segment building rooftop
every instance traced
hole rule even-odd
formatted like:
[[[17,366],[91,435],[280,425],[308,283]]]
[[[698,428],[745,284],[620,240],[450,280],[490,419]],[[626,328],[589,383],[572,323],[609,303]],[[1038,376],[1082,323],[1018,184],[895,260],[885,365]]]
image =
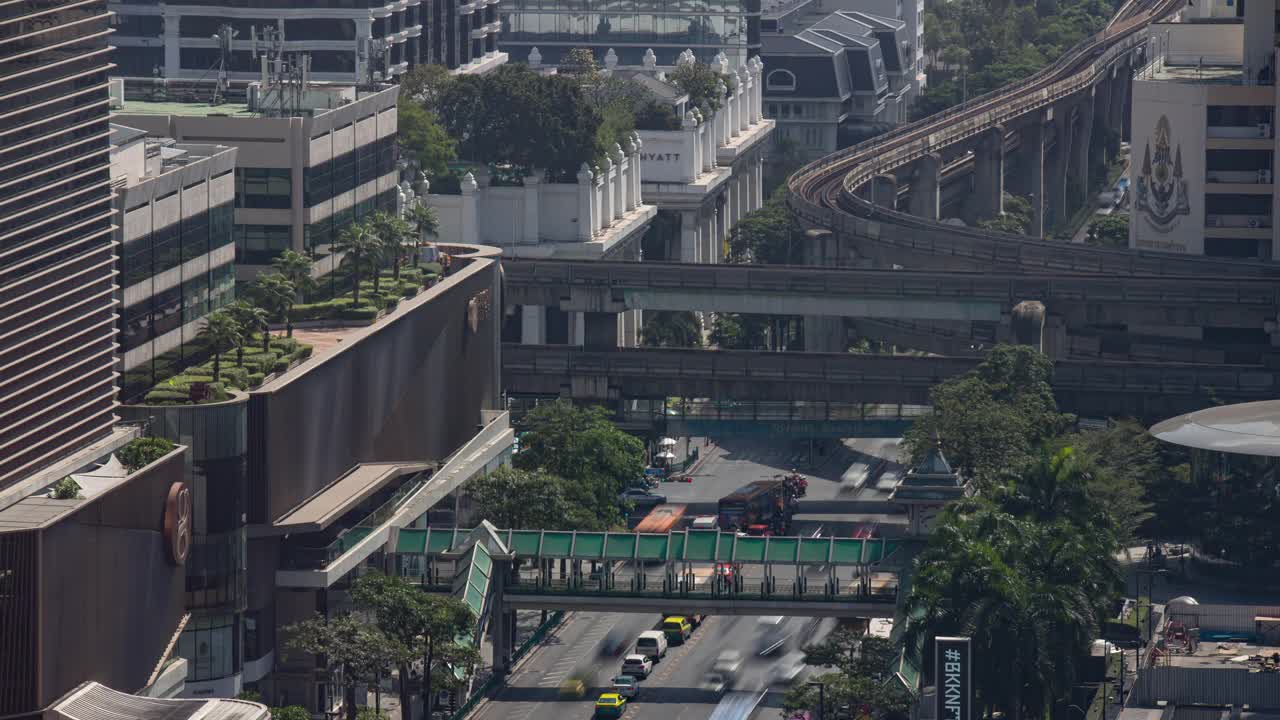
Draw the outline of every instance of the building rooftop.
[[[1168,656],[1169,664],[1174,667],[1194,668],[1230,669],[1244,671],[1280,672],[1271,668],[1275,667],[1272,656],[1280,652],[1280,647],[1234,642],[1210,642],[1202,641],[1191,654],[1175,654]],[[1276,674],[1276,681],[1280,684],[1280,674]]]
[[[1210,408],[1179,416],[1159,423],[1151,428],[1150,433],[1161,441],[1193,448],[1241,454],[1280,457],[1280,401],[1263,401]]]
[[[1159,81],[1198,84],[1221,84],[1240,85],[1244,83],[1244,75],[1242,67],[1238,65],[1172,65],[1164,64],[1153,68],[1147,73],[1138,78]]]
[[[214,115],[252,117],[256,114],[251,112],[245,103],[226,103],[215,105],[199,102],[136,100],[125,100],[118,112],[122,114],[155,115],[169,115],[202,117]]]

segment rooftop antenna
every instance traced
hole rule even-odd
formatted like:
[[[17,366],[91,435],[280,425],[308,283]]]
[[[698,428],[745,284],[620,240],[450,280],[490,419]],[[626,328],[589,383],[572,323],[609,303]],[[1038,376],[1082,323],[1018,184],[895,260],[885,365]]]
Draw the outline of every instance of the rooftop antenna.
[[[218,105],[223,103],[229,86],[228,71],[230,64],[233,40],[238,36],[239,32],[228,24],[222,24],[212,38],[218,44],[219,56],[215,89],[211,104]]]

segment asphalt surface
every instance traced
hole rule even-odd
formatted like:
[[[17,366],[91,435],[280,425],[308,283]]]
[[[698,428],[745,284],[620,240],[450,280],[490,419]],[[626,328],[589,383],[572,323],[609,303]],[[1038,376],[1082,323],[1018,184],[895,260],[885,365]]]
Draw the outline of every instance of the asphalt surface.
[[[894,473],[900,473],[898,439],[860,439],[817,444],[762,441],[758,439],[731,439],[717,444],[694,440],[704,457],[690,483],[662,483],[656,490],[670,502],[690,505],[690,514],[715,514],[716,500],[751,481],[771,478],[796,468],[809,479],[808,493],[802,501],[794,532],[807,534],[820,528],[826,533],[842,533],[852,525],[869,523],[881,526],[906,522],[904,517],[885,504]],[[746,659],[733,689],[741,691],[767,691],[749,720],[779,719],[784,685],[771,683],[779,658],[828,632],[834,622],[787,617],[769,644],[783,638],[783,643],[767,657],[757,656],[765,635],[756,617],[708,617],[685,645],[672,646],[625,711],[624,720],[707,720],[722,699],[720,694],[701,688],[704,677],[724,650],[737,650]],[[615,628],[632,644],[639,632],[657,626],[661,616],[608,613],[571,613],[563,624],[520,665],[500,694],[478,710],[475,720],[584,720],[594,716],[594,701],[620,669],[622,656],[601,657],[604,638]],[[558,689],[563,680],[580,672],[590,676],[593,686],[581,700],[560,699]],[[710,565],[694,569],[696,574],[711,575]],[[654,566],[648,573],[659,579],[662,571]],[[682,456],[687,441],[679,439],[678,453]],[[809,574],[820,582],[821,574],[814,568]]]
[[[784,644],[765,658],[755,654],[765,642],[757,617],[708,617],[684,645],[670,647],[649,678],[641,681],[639,696],[626,707],[625,720],[706,720],[724,696],[700,686],[721,653],[730,649],[739,651],[745,660],[733,689],[759,691],[772,688],[752,717],[777,717],[783,686],[771,683],[776,665],[784,653],[823,635],[832,624],[803,618],[785,619],[779,635],[771,635],[770,645],[780,637]],[[600,656],[602,642],[612,628],[621,628],[633,642],[637,634],[658,624],[660,616],[595,613],[573,613],[512,675],[506,688],[473,716],[477,720],[585,720],[594,716],[594,701],[620,669],[621,657]],[[595,677],[586,695],[580,699],[560,699],[558,687],[567,677],[582,673]]]

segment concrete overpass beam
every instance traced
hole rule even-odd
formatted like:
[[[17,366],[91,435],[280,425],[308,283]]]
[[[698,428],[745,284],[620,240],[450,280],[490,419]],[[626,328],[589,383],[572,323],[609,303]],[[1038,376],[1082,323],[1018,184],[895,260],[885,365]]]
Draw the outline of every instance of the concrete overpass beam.
[[[1004,173],[1004,138],[1005,132],[1003,126],[997,126],[983,133],[974,151],[974,203],[976,220],[985,220],[995,218],[1003,212]]]
[[[897,180],[893,174],[881,174],[875,176],[871,182],[871,199],[875,204],[891,210],[896,209],[897,195],[898,191]]]
[[[939,155],[931,153],[922,157],[914,163],[914,172],[910,197],[910,214],[930,220],[938,220],[940,216],[940,172],[942,163]]]
[[[680,250],[679,261],[685,263],[694,263],[701,262],[699,255],[699,236],[700,230],[698,212],[689,210],[680,212],[681,223],[680,228]]]

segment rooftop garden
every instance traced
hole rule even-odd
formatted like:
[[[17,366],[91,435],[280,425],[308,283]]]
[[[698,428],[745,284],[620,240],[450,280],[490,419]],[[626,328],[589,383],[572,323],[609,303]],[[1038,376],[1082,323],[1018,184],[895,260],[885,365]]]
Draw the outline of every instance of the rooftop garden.
[[[155,373],[159,379],[143,397],[142,403],[156,405],[199,404],[229,400],[234,390],[249,390],[311,356],[313,348],[293,338],[294,322],[368,323],[435,282],[443,270],[438,263],[418,264],[416,249],[423,237],[435,234],[439,224],[432,208],[414,206],[405,218],[378,211],[344,229],[332,250],[345,254],[341,268],[319,283],[312,275],[312,259],[289,249],[273,260],[273,272],[258,277],[249,288],[248,297],[206,315],[196,341],[157,359],[154,366],[170,370]],[[271,329],[283,326],[284,335],[273,335]],[[413,264],[405,261],[411,253]]]
[[[507,178],[513,167],[521,177],[539,170],[552,182],[574,182],[582,164],[599,168],[617,145],[624,145],[633,130],[677,130],[682,124],[671,108],[628,77],[601,70],[590,50],[576,49],[569,52],[554,74],[541,74],[524,65],[508,64],[489,74],[451,76],[442,66],[419,66],[402,78],[398,115],[402,151],[428,176],[434,194],[456,194],[467,163],[488,167],[497,184],[520,184]],[[720,74],[712,65],[682,64],[664,78],[689,96],[689,108],[699,108],[704,116],[720,108],[719,84],[732,89],[737,81],[733,74]]]

